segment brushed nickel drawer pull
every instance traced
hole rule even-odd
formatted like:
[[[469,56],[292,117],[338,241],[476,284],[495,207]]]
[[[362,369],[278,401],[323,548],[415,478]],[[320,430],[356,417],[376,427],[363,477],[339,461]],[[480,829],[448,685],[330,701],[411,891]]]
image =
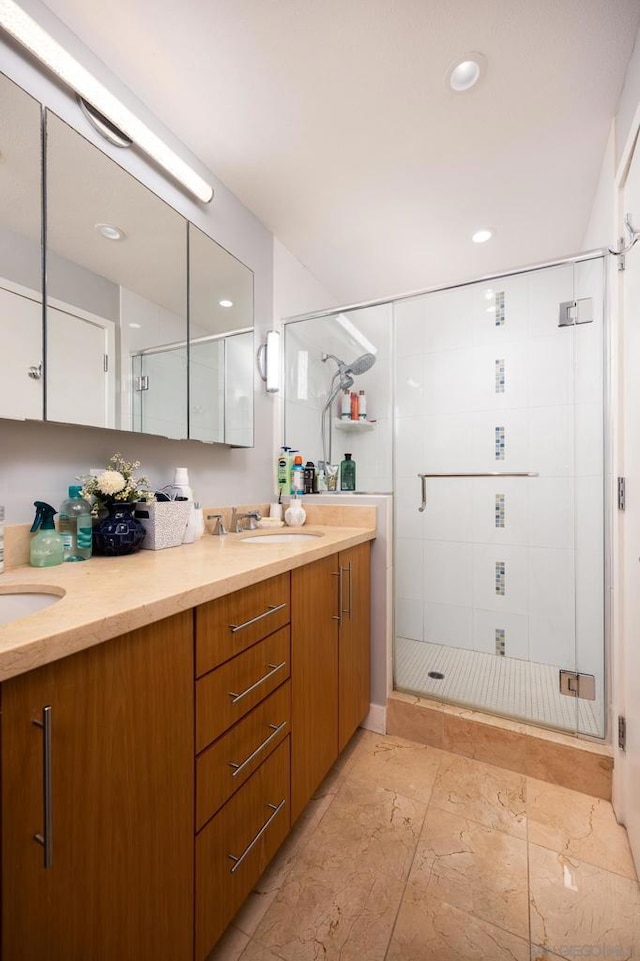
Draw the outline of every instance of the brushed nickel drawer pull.
[[[230,631],[234,633],[254,624],[268,616],[286,608],[286,602],[278,605],[268,605],[268,609],[262,613],[238,625],[234,624],[229,624]]]
[[[236,703],[242,699],[271,677],[278,671],[286,666],[286,661],[284,661],[277,665],[271,664],[266,665],[270,668],[267,674],[258,679],[255,683],[239,694],[228,692],[230,697],[232,698],[232,704]]]
[[[242,763],[229,762],[229,766],[233,768],[232,778],[236,777],[252,762],[287,725],[286,719],[278,725],[270,724],[268,725],[272,732]]]
[[[343,569],[340,565],[337,572],[332,572],[333,576],[337,576],[339,578],[338,603],[338,615],[332,615],[332,619],[339,621],[339,628],[342,628],[343,624]]]
[[[283,799],[278,805],[268,803],[266,806],[273,811],[267,820],[247,846],[240,856],[235,856],[229,853],[228,856],[234,863],[229,872],[232,874],[237,870],[256,844],[285,805],[287,799]]]
[[[43,832],[34,834],[34,839],[44,847],[44,869],[52,868],[52,706],[45,706],[42,712],[42,720],[33,720],[33,724],[42,729],[43,737]]]

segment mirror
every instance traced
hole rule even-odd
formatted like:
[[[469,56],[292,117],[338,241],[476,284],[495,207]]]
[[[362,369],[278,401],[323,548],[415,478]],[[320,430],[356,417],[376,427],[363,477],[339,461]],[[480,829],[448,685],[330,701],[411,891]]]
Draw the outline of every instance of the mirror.
[[[48,420],[240,446],[253,445],[253,393],[255,360],[253,330],[253,272],[198,229],[52,112],[45,110],[46,168],[46,319],[43,325],[42,284],[42,105],[0,73],[0,332],[4,349],[0,352],[0,418]]]
[[[47,165],[47,288],[46,321],[47,344],[46,419],[100,427],[112,427],[179,439],[188,437],[187,388],[187,313],[186,222],[183,217],[54,114],[46,110]]]
[[[5,76],[0,74],[0,335],[2,346],[0,353],[0,417],[16,419],[43,419],[42,361],[43,357],[41,223],[41,105]]]
[[[201,441],[222,442],[236,446],[253,446],[253,381],[254,359],[253,326],[253,272],[192,224],[189,224],[189,310],[190,344],[189,372],[190,386],[190,437]]]

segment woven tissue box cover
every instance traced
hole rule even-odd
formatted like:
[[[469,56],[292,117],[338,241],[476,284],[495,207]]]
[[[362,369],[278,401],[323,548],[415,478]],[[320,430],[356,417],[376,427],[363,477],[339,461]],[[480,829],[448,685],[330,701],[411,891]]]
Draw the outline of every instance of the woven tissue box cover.
[[[156,550],[178,546],[182,543],[192,504],[187,501],[168,501],[166,502],[139,502],[135,514],[137,518],[145,528],[146,534],[141,546],[142,549]]]

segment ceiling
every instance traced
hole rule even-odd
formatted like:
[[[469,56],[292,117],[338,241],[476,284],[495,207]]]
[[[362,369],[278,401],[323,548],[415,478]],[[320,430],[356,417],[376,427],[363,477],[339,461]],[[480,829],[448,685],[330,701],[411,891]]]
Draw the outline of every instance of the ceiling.
[[[46,0],[47,5],[279,238],[341,302],[372,299],[576,252],[581,248],[606,143],[638,25],[640,0],[265,0],[162,0],[111,0],[107,6],[82,0]],[[444,84],[447,67],[468,51],[480,51],[488,60],[486,76],[467,94],[455,94]],[[472,245],[469,235],[481,225],[496,229],[488,245]]]

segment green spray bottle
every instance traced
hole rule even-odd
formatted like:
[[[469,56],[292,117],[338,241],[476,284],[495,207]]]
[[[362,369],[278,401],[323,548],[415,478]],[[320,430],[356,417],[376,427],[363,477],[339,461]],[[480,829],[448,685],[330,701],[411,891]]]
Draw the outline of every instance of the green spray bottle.
[[[30,564],[35,567],[48,567],[62,564],[64,559],[64,537],[55,530],[54,517],[56,510],[50,505],[41,501],[37,501],[33,503],[36,508],[36,514],[31,530],[34,535],[30,543]]]

